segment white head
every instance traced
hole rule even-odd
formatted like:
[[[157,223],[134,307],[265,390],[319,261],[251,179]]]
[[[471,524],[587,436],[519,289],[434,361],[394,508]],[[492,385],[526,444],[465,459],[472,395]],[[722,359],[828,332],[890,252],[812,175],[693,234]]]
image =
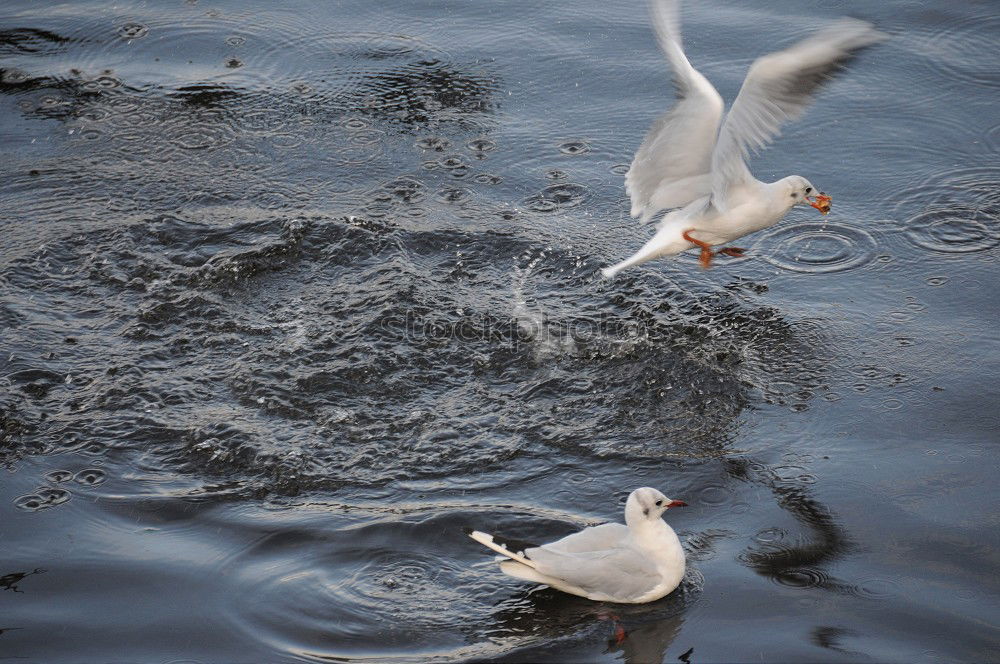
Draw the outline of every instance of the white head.
[[[812,206],[823,214],[828,214],[830,207],[830,198],[818,190],[804,177],[793,175],[784,178],[778,182],[782,187],[789,208],[799,204],[804,204]]]
[[[644,487],[634,490],[628,497],[625,508],[625,522],[630,528],[647,522],[654,522],[660,519],[663,513],[668,509],[672,507],[686,506],[687,504],[679,500],[671,500],[658,490],[648,487]]]

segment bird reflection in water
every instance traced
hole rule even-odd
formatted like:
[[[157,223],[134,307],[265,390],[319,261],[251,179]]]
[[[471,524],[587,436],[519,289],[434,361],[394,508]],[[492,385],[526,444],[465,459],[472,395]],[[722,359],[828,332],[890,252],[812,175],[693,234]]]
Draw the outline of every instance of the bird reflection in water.
[[[634,664],[664,661],[684,622],[685,608],[699,592],[702,580],[699,574],[690,572],[679,588],[663,599],[647,604],[620,604],[598,603],[546,588],[527,591],[504,602],[494,617],[501,635],[516,635],[521,639],[533,641],[538,645],[524,647],[508,654],[513,661],[549,661],[557,657],[561,659],[592,659],[594,643],[606,642],[606,654],[617,654],[621,661]],[[587,636],[568,644],[565,639],[567,635],[579,635],[585,631]],[[617,630],[624,627],[624,636]],[[505,661],[503,657],[493,661]]]
[[[44,569],[35,568],[32,572],[20,572],[10,573],[0,577],[0,589],[7,590],[17,593],[24,593],[19,589],[18,584],[27,577],[32,575],[46,573]]]
[[[826,626],[818,626],[813,629],[810,635],[810,640],[817,646],[847,655],[856,655],[861,654],[856,651],[846,649],[839,645],[839,640],[843,637],[848,637],[858,635],[854,631],[841,628]]]
[[[739,557],[742,562],[755,571],[783,585],[795,587],[816,587],[839,592],[849,592],[850,586],[832,578],[824,569],[851,549],[851,544],[844,530],[835,520],[830,510],[810,495],[803,485],[780,478],[770,467],[743,459],[728,459],[726,463],[728,472],[734,477],[764,485],[772,491],[779,506],[795,518],[812,536],[803,538],[770,542],[749,549]]]

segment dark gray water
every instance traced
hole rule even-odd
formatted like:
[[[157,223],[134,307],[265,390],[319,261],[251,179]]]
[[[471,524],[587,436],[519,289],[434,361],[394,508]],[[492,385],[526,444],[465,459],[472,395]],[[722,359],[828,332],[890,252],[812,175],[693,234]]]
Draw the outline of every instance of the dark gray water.
[[[701,272],[693,255],[646,265],[610,283],[597,279],[597,268],[632,253],[651,233],[628,218],[622,175],[650,121],[670,103],[669,80],[641,2],[167,2],[8,2],[0,10],[0,466],[0,659],[25,662],[554,661],[779,661],[998,662],[996,469],[1000,224],[1000,13],[995,2],[833,2],[705,0],[685,7],[686,47],[692,60],[731,101],[751,60],[844,13],[867,18],[892,35],[822,91],[815,107],[751,166],[763,180],[798,172],[834,196],[828,218],[804,209],[750,240],[748,255]],[[669,514],[689,553],[690,571],[679,591],[649,606],[613,607],[529,587],[499,574],[487,551],[461,534],[467,524],[542,540],[620,516],[625,495],[646,484],[692,504]],[[608,610],[616,611],[630,634],[621,646],[609,644]]]

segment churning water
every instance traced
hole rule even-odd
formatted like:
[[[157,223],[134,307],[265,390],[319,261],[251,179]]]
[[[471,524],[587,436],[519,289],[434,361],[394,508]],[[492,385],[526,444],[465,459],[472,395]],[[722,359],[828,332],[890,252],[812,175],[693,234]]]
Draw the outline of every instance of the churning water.
[[[752,59],[846,13],[870,19],[890,35],[821,92],[816,106],[751,166],[766,181],[799,172],[835,198],[829,218],[804,210],[749,240],[747,256],[701,272],[693,255],[653,263],[601,282],[596,269],[640,247],[651,232],[628,219],[622,176],[650,121],[671,102],[669,80],[642,3],[211,1],[41,3],[7,0],[0,12],[0,466],[0,658],[29,662],[540,661],[998,661],[996,473],[1000,215],[999,14],[995,3],[706,1],[684,8],[688,56],[731,101]],[[620,515],[627,492],[646,484],[692,504],[669,514],[689,553],[690,571],[679,591],[651,605],[613,608],[507,579],[461,528],[469,525],[544,540]],[[616,611],[629,633],[622,645],[609,644],[608,611]]]

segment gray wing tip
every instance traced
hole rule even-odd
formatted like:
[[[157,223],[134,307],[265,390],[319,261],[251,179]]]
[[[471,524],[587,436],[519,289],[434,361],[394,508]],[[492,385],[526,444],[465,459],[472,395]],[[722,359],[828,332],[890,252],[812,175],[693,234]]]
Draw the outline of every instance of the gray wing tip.
[[[680,24],[678,2],[675,0],[651,0],[649,7],[650,13],[653,19],[654,27],[661,36],[680,43]]]
[[[846,50],[860,49],[887,40],[890,35],[877,29],[874,24],[866,20],[849,16],[844,16],[832,22],[815,35],[820,39],[839,42],[840,47]]]

